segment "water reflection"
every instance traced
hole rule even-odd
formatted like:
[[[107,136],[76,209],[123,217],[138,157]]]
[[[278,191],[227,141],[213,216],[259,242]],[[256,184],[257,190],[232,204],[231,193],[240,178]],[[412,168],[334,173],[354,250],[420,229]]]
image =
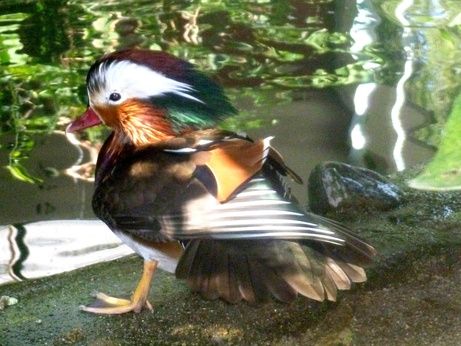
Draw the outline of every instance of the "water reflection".
[[[351,146],[350,156],[350,160],[356,164],[364,165],[365,161],[364,156],[367,151],[367,143],[369,140],[365,127],[366,117],[371,101],[371,96],[377,87],[377,82],[360,83],[356,88],[353,98],[354,113],[351,120],[349,133]],[[378,39],[376,29],[381,21],[371,1],[363,0],[359,0],[356,5],[357,9],[357,13],[352,23],[350,31],[350,35],[353,42],[351,46],[352,57],[357,60],[360,58],[360,54],[369,46],[377,43]],[[379,69],[380,66],[372,61],[366,64],[368,69],[374,70]]]
[[[26,224],[18,224],[0,227],[0,285],[9,282],[42,277],[64,272],[79,268],[103,261],[108,261],[133,253],[127,246],[120,244],[120,240],[102,222],[94,220],[57,220],[53,221],[44,221]]]

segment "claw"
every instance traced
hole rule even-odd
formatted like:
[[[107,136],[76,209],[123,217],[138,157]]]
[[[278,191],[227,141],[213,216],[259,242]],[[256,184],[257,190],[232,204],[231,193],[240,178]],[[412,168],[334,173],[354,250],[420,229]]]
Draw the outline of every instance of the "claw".
[[[131,303],[131,301],[127,299],[112,297],[101,292],[96,292],[96,293],[94,297],[99,301],[104,304],[109,305],[127,305]]]
[[[146,300],[145,305],[152,313],[153,311],[153,307],[150,302]]]

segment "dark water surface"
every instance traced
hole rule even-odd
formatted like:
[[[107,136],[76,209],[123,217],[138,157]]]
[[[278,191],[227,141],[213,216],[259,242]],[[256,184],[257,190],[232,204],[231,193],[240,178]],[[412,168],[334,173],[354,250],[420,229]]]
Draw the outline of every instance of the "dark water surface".
[[[0,225],[0,263],[0,283],[47,275],[127,254],[129,250],[121,245],[101,223],[94,221],[74,221],[91,219],[92,175],[98,148],[108,132],[103,129],[93,129],[77,136],[65,137],[64,126],[83,110],[86,103],[85,76],[90,63],[105,52],[133,46],[166,51],[193,62],[221,83],[241,113],[222,125],[233,130],[245,130],[253,136],[275,136],[273,143],[282,153],[291,167],[306,179],[311,169],[322,160],[340,160],[390,173],[423,163],[433,156],[461,82],[461,1],[378,0],[232,1],[131,1],[3,1],[0,6]],[[306,203],[305,186],[293,186],[294,191],[302,203]]]

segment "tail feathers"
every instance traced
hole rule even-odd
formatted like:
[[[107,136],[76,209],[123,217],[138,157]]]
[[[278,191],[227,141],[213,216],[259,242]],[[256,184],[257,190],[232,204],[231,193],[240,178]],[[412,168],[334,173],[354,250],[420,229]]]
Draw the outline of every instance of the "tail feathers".
[[[332,259],[328,257],[326,259],[326,263],[325,267],[326,269],[327,275],[333,282],[335,286],[336,287],[341,290],[347,290],[351,288],[351,281],[348,276],[341,267],[341,266]]]
[[[353,282],[362,282],[366,280],[365,270],[354,262],[349,262],[346,257],[334,253],[327,247],[316,249],[305,247],[298,242],[281,240],[238,240],[228,241],[206,240],[193,240],[187,246],[184,254],[177,265],[176,276],[180,279],[185,279],[193,291],[200,292],[203,297],[211,300],[220,298],[230,303],[235,303],[242,300],[252,303],[256,303],[268,300],[271,296],[283,302],[292,302],[299,294],[318,301],[328,300],[335,301],[338,290],[350,289]]]
[[[324,288],[320,278],[322,275],[323,270],[321,265],[313,252],[311,256],[307,256],[299,244],[294,242],[285,242],[280,244],[274,243],[274,252],[277,252],[279,256],[279,262],[280,264],[277,269],[278,274],[294,289],[301,294],[315,300],[324,300]]]

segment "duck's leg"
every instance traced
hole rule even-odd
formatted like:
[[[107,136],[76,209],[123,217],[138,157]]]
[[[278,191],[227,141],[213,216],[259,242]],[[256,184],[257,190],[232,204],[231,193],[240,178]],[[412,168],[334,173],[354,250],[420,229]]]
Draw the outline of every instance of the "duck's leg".
[[[103,293],[96,293],[96,299],[95,306],[80,306],[80,310],[98,314],[121,314],[132,311],[137,313],[141,311],[143,307],[146,307],[152,311],[152,306],[147,300],[153,276],[158,266],[158,261],[150,260],[145,260],[144,263],[143,274],[133,295],[131,300],[111,297]]]

